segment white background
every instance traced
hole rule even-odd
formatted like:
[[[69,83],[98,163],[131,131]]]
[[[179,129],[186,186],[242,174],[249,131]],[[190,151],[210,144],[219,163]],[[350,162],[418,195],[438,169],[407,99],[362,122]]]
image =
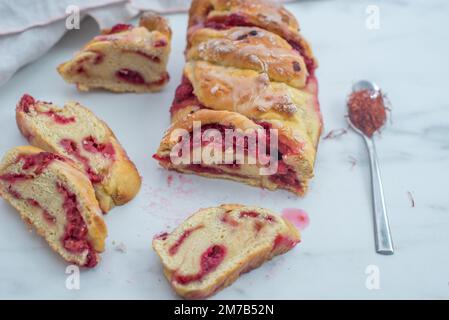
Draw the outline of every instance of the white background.
[[[18,72],[0,91],[0,150],[2,154],[11,147],[27,143],[16,128],[14,116],[15,105],[23,93],[61,105],[68,100],[76,100],[90,108],[110,125],[143,176],[143,186],[136,199],[126,206],[116,208],[105,217],[109,231],[106,251],[96,269],[81,271],[81,290],[66,290],[65,263],[34,233],[29,233],[17,213],[4,202],[0,201],[0,298],[124,298],[145,299],[176,298],[162,274],[161,265],[150,244],[154,234],[171,229],[198,208],[233,202],[264,206],[279,212],[285,208],[302,208],[310,214],[310,225],[303,233],[303,242],[292,251],[241,277],[236,283],[217,294],[214,298],[254,299],[365,298],[449,298],[449,103],[448,99],[449,49],[447,38],[449,6],[445,1],[380,2],[380,30],[370,30],[365,27],[366,7],[377,2],[311,1],[287,6],[299,19],[304,34],[310,41],[320,64],[317,74],[320,86],[320,100],[325,123],[325,133],[345,126],[345,98],[352,83],[362,77],[375,81],[388,93],[393,106],[391,121],[377,140],[385,191],[396,252],[394,256],[381,256],[374,252],[371,212],[371,199],[367,158],[362,140],[352,132],[338,139],[321,141],[316,166],[316,174],[307,197],[300,199],[284,191],[269,192],[236,183],[174,174],[172,186],[167,185],[168,172],[160,169],[152,157],[169,122],[169,107],[181,76],[187,15],[169,15],[174,32],[173,49],[168,68],[172,79],[163,92],[155,94],[116,94],[100,91],[81,93],[61,80],[55,67],[68,58],[99,31],[92,19],[84,20],[81,30],[69,32],[47,55]],[[367,265],[377,265],[380,271],[380,290],[368,290],[365,285]],[[412,207],[407,191],[413,192],[416,206]],[[126,245],[126,253],[116,249],[119,243]],[[356,158],[356,165],[352,168],[350,157]]]

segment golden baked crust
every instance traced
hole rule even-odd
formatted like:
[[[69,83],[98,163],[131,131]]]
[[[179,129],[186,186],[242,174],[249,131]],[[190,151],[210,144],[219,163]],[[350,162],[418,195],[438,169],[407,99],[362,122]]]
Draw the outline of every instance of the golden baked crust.
[[[295,18],[281,6],[269,2],[253,0],[247,1],[193,0],[190,11],[189,28],[186,53],[186,64],[184,69],[182,83],[178,86],[171,109],[172,126],[168,133],[185,126],[185,122],[203,121],[207,124],[212,123],[209,119],[216,119],[216,125],[227,126],[220,118],[223,110],[234,114],[233,119],[245,118],[255,125],[263,128],[268,132],[272,129],[278,130],[280,170],[272,177],[260,176],[250,166],[214,166],[219,169],[181,166],[167,162],[167,134],[155,156],[165,168],[212,177],[222,177],[272,189],[281,188],[289,190],[299,195],[304,194],[312,177],[318,143],[322,128],[322,122],[318,99],[318,89],[315,74],[316,62],[306,41],[300,36]],[[240,127],[234,123],[233,127]]]
[[[46,239],[52,249],[59,253],[66,261],[89,267],[95,266],[99,259],[99,253],[104,251],[105,241],[107,230],[92,185],[86,176],[76,168],[70,160],[32,146],[20,146],[7,151],[0,165],[0,195],[19,211],[20,217],[29,224],[34,226],[39,234]],[[68,252],[62,245],[62,236],[63,229],[68,222],[64,209],[64,205],[60,206],[59,194],[56,187],[59,183],[65,187],[72,197],[76,197],[77,208],[87,228],[86,238],[90,249],[88,254],[86,250],[78,253]],[[44,211],[56,219],[49,224],[41,215]],[[22,157],[38,157],[34,161],[22,163]]]
[[[163,17],[151,11],[147,11],[149,12],[144,12],[141,16],[139,20],[139,26],[144,27],[148,30],[151,31],[157,31],[166,36],[169,41],[171,40],[172,36],[172,31],[167,20]]]
[[[297,47],[303,57],[307,60],[307,64],[313,69],[317,67],[317,62],[308,43],[299,32],[299,24],[293,15],[281,5],[265,0],[193,0],[191,6],[189,13],[189,33],[198,28],[212,26],[215,28],[224,28],[228,26],[253,26],[261,28],[276,34],[280,36]]]
[[[167,72],[167,64],[170,51],[171,30],[165,18],[149,12],[143,14],[137,27],[131,25],[119,24],[109,29],[103,30],[101,35],[97,36],[86,44],[71,60],[61,64],[57,69],[60,74],[67,82],[76,84],[79,90],[86,91],[96,88],[101,88],[117,92],[151,92],[161,90],[169,80],[169,76]]]
[[[191,299],[205,298],[230,285],[243,273],[247,272],[261,265],[275,256],[286,252],[293,248],[300,240],[299,232],[287,221],[269,210],[251,206],[245,206],[237,204],[225,204],[218,207],[202,209],[192,215],[172,232],[158,235],[153,239],[153,247],[160,258],[164,268],[164,273],[176,293],[184,298]]]
[[[106,213],[116,205],[123,205],[135,197],[141,187],[141,179],[135,165],[129,158],[112,131],[105,122],[96,117],[91,111],[76,102],[69,102],[62,108],[46,102],[38,101],[27,95],[23,96],[16,109],[16,120],[19,129],[31,144],[50,152],[58,153],[71,159],[79,169],[87,174],[91,179],[102,211]],[[67,141],[75,144],[76,150],[67,150],[67,145],[63,145],[61,141]],[[99,151],[94,154],[83,146],[88,142]]]
[[[275,28],[284,28],[293,31],[297,31],[299,28],[297,21],[293,15],[282,6],[271,1],[257,0],[193,0],[189,13],[189,26],[191,27],[205,22],[208,18],[227,15],[238,14],[248,19],[249,22],[256,24],[264,24],[264,29],[271,30]]]
[[[308,74],[306,66],[303,58],[297,51],[293,50],[290,44],[282,38],[277,35],[260,28],[254,27],[233,27],[225,30],[217,30],[209,28],[203,28],[193,31],[189,38],[189,47],[186,53],[186,60],[202,60],[221,65],[244,69],[254,70],[260,73],[266,72],[271,81],[283,82],[297,88],[304,88]]]

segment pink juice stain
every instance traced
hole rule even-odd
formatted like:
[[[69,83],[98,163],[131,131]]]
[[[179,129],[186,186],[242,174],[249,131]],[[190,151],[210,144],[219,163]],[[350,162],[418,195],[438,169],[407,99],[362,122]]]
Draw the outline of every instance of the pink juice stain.
[[[167,185],[169,188],[172,184],[173,180],[173,175],[169,174],[167,177]]]
[[[282,210],[282,217],[289,221],[294,225],[300,230],[303,230],[309,226],[310,220],[308,215],[306,211],[302,209],[292,208],[287,208]]]

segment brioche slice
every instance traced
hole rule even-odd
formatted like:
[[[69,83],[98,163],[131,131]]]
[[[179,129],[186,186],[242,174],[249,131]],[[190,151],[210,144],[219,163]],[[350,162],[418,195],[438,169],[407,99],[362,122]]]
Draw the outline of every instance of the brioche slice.
[[[48,152],[32,146],[21,146],[10,150],[4,157],[0,166],[0,196],[17,209],[23,220],[35,227],[38,233],[46,239],[52,249],[58,253],[68,262],[87,267],[94,267],[99,261],[99,253],[104,250],[105,240],[107,230],[91,184],[85,175],[70,164],[70,160],[53,153]]]
[[[71,60],[60,65],[57,70],[68,83],[75,83],[80,91],[88,91],[94,88],[102,88],[117,92],[148,92],[159,91],[168,81],[167,65],[170,49],[171,31],[167,21],[163,18],[153,13],[148,12],[141,16],[139,26],[135,27],[128,24],[118,24],[110,29],[104,30],[101,35],[97,36],[85,45]]]
[[[16,110],[16,118],[19,129],[32,145],[43,149],[70,158],[78,168],[88,176],[94,187],[97,199],[103,212],[107,212],[116,205],[123,205],[132,199],[140,189],[141,179],[134,164],[129,159],[126,153],[108,126],[94,115],[91,111],[76,102],[69,102],[62,109],[48,102],[39,101],[28,95],[24,95],[18,104]]]
[[[226,204],[217,207],[202,209],[191,216],[170,234],[165,233],[155,237],[153,241],[153,248],[159,256],[162,262],[165,275],[176,293],[185,298],[192,299],[205,298],[230,285],[243,273],[250,271],[275,256],[286,252],[293,248],[300,240],[300,235],[293,225],[279,216],[266,209],[235,204]]]

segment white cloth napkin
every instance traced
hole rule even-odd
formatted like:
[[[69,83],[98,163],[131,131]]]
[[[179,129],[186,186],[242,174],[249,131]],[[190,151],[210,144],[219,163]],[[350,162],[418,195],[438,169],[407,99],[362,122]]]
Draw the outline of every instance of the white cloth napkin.
[[[188,9],[190,0],[13,0],[0,0],[0,86],[6,83],[19,68],[35,60],[49,50],[68,30],[66,26],[66,20],[74,10],[66,12],[67,8],[79,7],[80,20],[87,15],[93,16],[101,29],[109,27],[119,22],[124,22],[134,17],[142,11],[147,10],[152,10],[162,13],[178,12]]]
[[[6,83],[19,68],[35,60],[49,50],[67,31],[66,20],[74,21],[70,18],[73,11],[66,11],[74,6],[79,9],[80,20],[87,15],[93,16],[101,29],[109,27],[119,22],[124,22],[134,17],[142,11],[151,10],[161,13],[171,13],[187,11],[191,0],[0,0],[0,86]]]

